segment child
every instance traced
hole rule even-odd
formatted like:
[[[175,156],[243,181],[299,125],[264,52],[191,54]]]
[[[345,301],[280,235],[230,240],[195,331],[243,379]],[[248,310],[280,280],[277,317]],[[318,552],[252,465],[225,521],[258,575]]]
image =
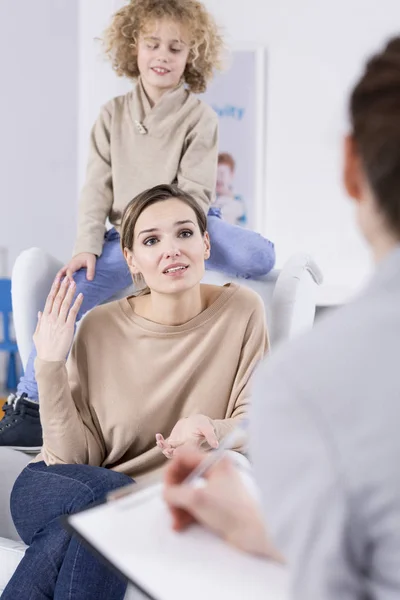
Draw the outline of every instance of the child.
[[[82,192],[78,217],[78,233],[72,259],[58,274],[76,280],[76,293],[83,292],[84,300],[77,318],[133,282],[119,245],[119,226],[122,212],[131,199],[144,190],[163,183],[177,183],[182,190],[192,195],[207,213],[215,189],[217,161],[218,127],[216,113],[193,94],[203,92],[220,60],[222,41],[214,21],[203,5],[196,0],[133,0],[116,12],[105,34],[106,51],[117,74],[137,81],[132,91],[109,102],[103,107],[92,131],[86,181]],[[208,218],[208,230],[212,244],[208,268],[222,270],[233,276],[254,277],[265,274],[273,267],[275,258],[273,244],[258,234],[231,225],[221,220],[218,209],[211,209]],[[11,395],[6,406],[6,415],[0,423],[0,446],[38,447],[42,443],[38,404],[38,393],[34,370],[35,349],[33,349],[15,395]],[[107,217],[113,226],[112,230],[104,231]]]
[[[218,163],[216,189],[216,194],[212,205],[220,209],[222,218],[229,223],[242,226],[246,224],[246,213],[244,203],[241,197],[235,194],[233,190],[233,182],[235,171],[235,162],[231,154],[225,152],[218,154]]]

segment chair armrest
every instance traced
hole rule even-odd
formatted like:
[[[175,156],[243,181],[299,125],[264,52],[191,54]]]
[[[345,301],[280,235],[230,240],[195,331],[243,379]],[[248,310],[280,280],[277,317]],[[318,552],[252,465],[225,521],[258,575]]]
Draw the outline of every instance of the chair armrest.
[[[25,367],[32,348],[32,338],[36,327],[38,311],[43,309],[48,294],[55,276],[63,263],[40,248],[32,248],[22,252],[16,259],[12,273],[12,287],[13,321],[17,343],[23,366]]]
[[[277,279],[273,294],[271,306],[274,318],[270,324],[271,342],[273,346],[310,329],[313,325],[315,316],[318,292],[318,287],[323,281],[322,272],[312,257],[305,253],[299,253],[292,256],[284,265]]]
[[[8,538],[15,541],[21,541],[13,523],[10,511],[10,497],[12,489],[16,479],[28,463],[32,460],[32,456],[28,456],[22,452],[5,447],[0,447],[0,479],[1,483],[0,490],[0,537]]]

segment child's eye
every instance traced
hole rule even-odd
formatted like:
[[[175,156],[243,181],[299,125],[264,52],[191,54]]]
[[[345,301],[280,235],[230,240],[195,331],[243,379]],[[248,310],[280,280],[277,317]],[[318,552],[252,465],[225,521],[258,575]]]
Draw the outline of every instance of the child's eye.
[[[171,48],[171,52],[174,53],[179,53],[181,52],[181,48]]]
[[[188,229],[184,230],[183,230],[180,232],[178,237],[184,238],[188,238],[192,236],[193,235],[193,231]]]
[[[148,48],[152,50],[156,49],[157,45],[156,44],[152,44],[148,43],[146,44],[147,48]]]
[[[144,245],[148,246],[152,246],[156,243],[158,242],[158,238],[154,237],[149,237],[151,238],[146,238],[143,243]]]

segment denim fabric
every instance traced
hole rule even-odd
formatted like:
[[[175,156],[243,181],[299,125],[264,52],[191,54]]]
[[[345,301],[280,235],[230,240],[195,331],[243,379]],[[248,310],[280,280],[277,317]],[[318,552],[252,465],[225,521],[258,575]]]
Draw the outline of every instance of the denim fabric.
[[[132,483],[132,479],[126,475],[104,468],[85,465],[58,465],[46,466],[44,462],[30,463],[22,472],[16,481],[11,496],[11,512],[17,530],[22,539],[29,547],[2,595],[2,600],[109,600],[123,600],[126,590],[127,584],[99,560],[62,526],[60,516],[71,514],[103,499],[107,492]]]
[[[207,226],[211,244],[211,255],[206,264],[207,269],[223,272],[233,277],[252,279],[266,275],[275,266],[275,249],[273,243],[256,232],[228,223],[220,218],[220,209],[211,208],[208,214],[208,222]]]

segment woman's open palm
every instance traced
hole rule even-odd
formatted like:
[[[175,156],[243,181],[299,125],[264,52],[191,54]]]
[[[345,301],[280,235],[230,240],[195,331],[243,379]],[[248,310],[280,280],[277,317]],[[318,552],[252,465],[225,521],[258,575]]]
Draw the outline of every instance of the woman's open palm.
[[[218,441],[213,424],[211,419],[204,415],[199,414],[180,419],[174,427],[168,439],[165,439],[161,433],[156,434],[156,444],[167,458],[172,458],[177,448],[184,445],[192,445],[206,450],[218,447]]]
[[[61,282],[58,276],[54,281],[46,302],[43,312],[38,314],[38,322],[33,338],[36,348],[38,357],[43,360],[50,361],[61,361],[65,360],[71,347],[74,335],[75,324],[78,312],[83,300],[83,295],[79,294],[72,305],[76,286],[75,282],[66,278]]]

